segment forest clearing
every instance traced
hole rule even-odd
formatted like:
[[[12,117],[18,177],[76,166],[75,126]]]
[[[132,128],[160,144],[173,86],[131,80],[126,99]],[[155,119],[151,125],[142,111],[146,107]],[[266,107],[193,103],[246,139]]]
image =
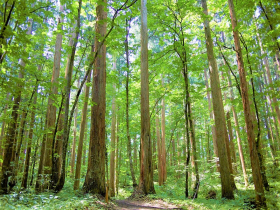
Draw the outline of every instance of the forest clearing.
[[[3,0],[0,9],[0,171],[0,209],[218,209],[280,209],[280,108],[280,3],[276,0],[248,0],[244,1],[224,0],[117,0]]]

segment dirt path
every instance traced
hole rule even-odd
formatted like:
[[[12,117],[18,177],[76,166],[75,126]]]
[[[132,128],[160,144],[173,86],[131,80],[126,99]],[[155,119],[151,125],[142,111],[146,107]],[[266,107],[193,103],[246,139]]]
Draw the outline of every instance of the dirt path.
[[[164,209],[168,209],[181,210],[181,208],[179,208],[176,206],[165,202],[161,200],[143,201],[125,200],[118,200],[114,202],[117,204],[115,205],[117,205],[115,209],[118,210],[147,210]]]

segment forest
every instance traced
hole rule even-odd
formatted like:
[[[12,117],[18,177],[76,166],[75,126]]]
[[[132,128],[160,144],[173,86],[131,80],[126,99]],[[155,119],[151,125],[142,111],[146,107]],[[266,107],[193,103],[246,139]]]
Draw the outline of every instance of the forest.
[[[151,0],[2,0],[0,10],[0,174],[0,209],[280,209],[280,112],[279,108],[280,98],[280,2],[276,0]]]

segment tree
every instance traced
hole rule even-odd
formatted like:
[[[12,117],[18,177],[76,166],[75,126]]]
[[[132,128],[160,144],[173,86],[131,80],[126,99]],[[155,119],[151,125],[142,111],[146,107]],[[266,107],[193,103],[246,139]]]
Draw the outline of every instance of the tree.
[[[254,126],[252,120],[253,120],[250,105],[246,77],[246,73],[243,60],[242,54],[242,50],[240,44],[239,35],[237,27],[237,18],[235,14],[234,5],[232,0],[228,0],[229,7],[231,18],[232,28],[235,46],[236,55],[237,57],[240,82],[242,101],[244,112],[246,126],[248,143],[249,144],[252,172],[256,195],[256,200],[260,206],[266,206],[266,201],[264,193],[263,184],[261,175],[259,159],[256,146],[254,130]]]
[[[150,125],[149,102],[149,83],[148,60],[148,39],[147,16],[147,5],[146,7],[147,1],[145,0],[141,0],[141,150],[140,148],[141,153],[140,176],[139,187],[143,192],[145,194],[151,194],[155,193],[153,181],[153,176],[152,155],[152,149],[150,129]]]
[[[90,138],[90,142],[89,146],[90,154],[88,161],[88,167],[86,176],[85,181],[83,186],[83,190],[88,193],[89,192],[96,194],[100,194],[105,196],[105,111],[106,107],[105,100],[106,94],[105,90],[106,84],[106,47],[105,43],[99,41],[105,38],[106,33],[106,29],[107,23],[106,24],[107,14],[106,10],[107,6],[107,0],[103,0],[98,3],[96,9],[97,19],[95,31],[96,31],[95,46],[95,53],[97,53],[97,49],[100,48],[99,55],[96,59],[94,65],[94,69],[92,85],[92,101],[94,104],[91,109],[91,121]]]

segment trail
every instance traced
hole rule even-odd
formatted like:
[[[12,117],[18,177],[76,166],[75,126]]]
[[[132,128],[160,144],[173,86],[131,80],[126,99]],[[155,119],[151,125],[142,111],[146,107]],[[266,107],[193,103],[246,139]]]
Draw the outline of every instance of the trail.
[[[117,200],[115,201],[116,205],[115,209],[118,210],[150,210],[163,209],[167,209],[180,210],[182,209],[174,205],[163,201],[163,200],[142,201],[131,200],[125,199],[127,200]]]

